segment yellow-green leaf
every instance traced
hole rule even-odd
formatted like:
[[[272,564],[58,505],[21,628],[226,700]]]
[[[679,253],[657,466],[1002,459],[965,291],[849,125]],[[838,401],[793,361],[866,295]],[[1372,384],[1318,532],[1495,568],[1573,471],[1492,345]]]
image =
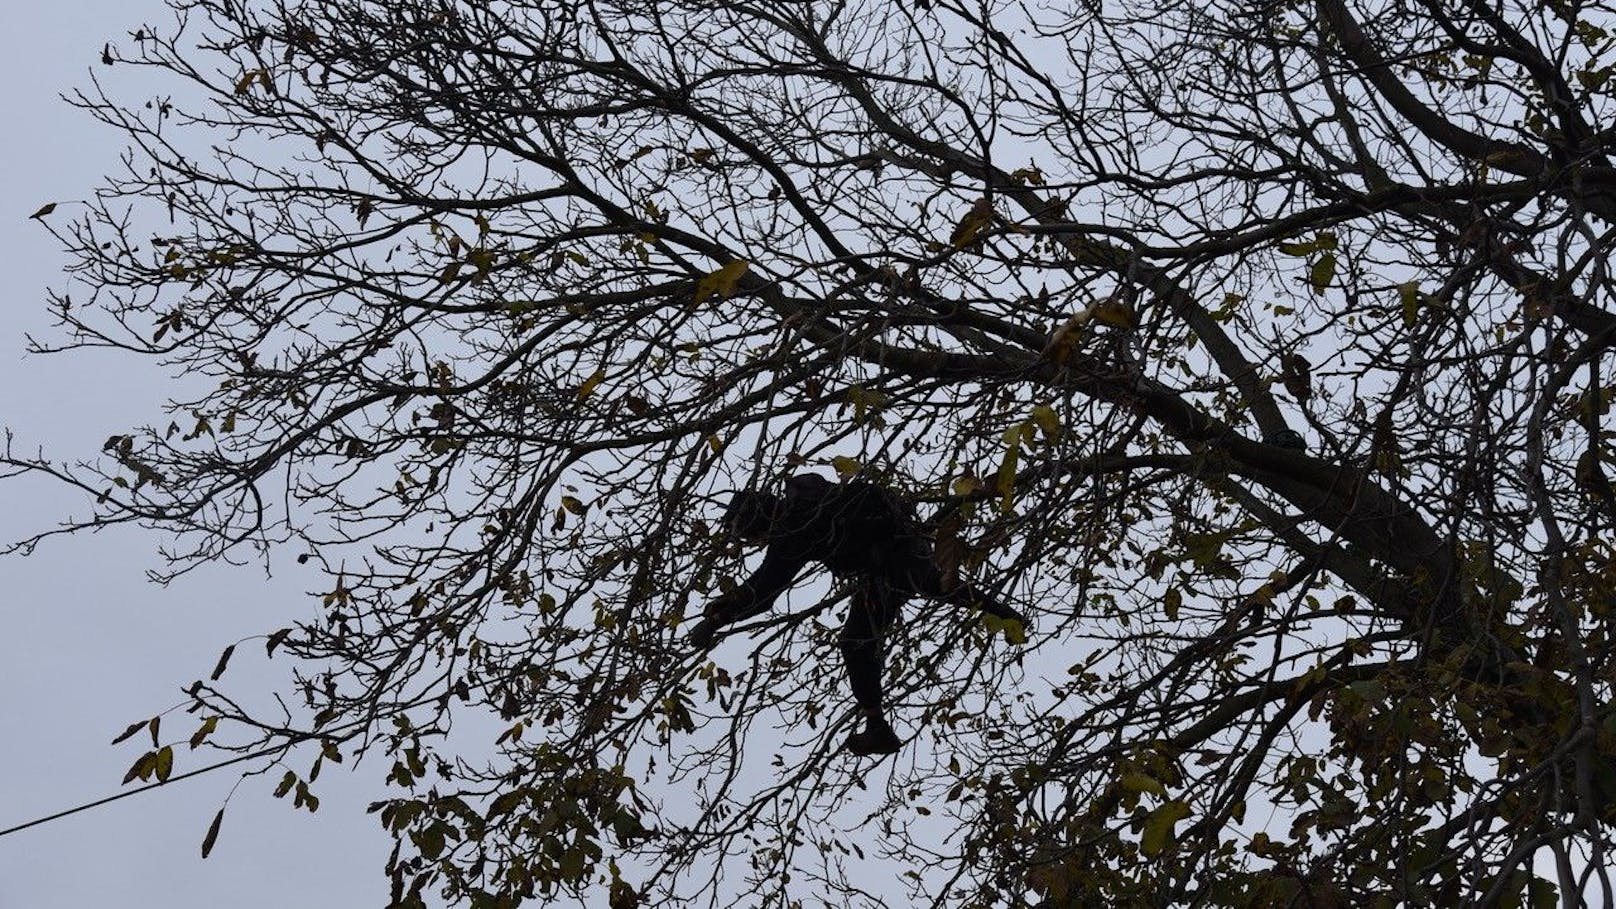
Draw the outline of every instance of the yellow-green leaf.
[[[1327,252],[1315,261],[1310,269],[1309,282],[1314,293],[1320,295],[1328,288],[1335,275],[1337,261],[1334,252]]]
[[[189,745],[193,750],[201,745],[206,738],[215,731],[220,718],[215,715],[205,718],[199,728],[190,738]]]
[[[1031,411],[1031,418],[1047,439],[1052,441],[1057,437],[1060,426],[1059,417],[1055,410],[1049,405],[1038,405]]]
[[[1187,803],[1175,800],[1167,802],[1150,812],[1144,823],[1140,846],[1143,853],[1150,858],[1159,855],[1173,843],[1176,823],[1190,816],[1191,810]]]
[[[1146,774],[1136,772],[1125,774],[1121,777],[1120,783],[1124,791],[1131,793],[1148,793],[1163,798],[1167,795],[1166,787],[1159,781]]]
[[[1301,241],[1283,242],[1277,245],[1281,253],[1292,256],[1305,256],[1317,252],[1328,252],[1337,249],[1338,243],[1336,235],[1330,231],[1320,232],[1312,241]]]
[[[1109,299],[1096,304],[1093,308],[1091,314],[1096,321],[1117,328],[1130,329],[1136,327],[1138,323],[1138,317],[1133,309],[1127,302],[1116,299]]]
[[[1417,282],[1404,282],[1398,285],[1404,327],[1412,327],[1417,320],[1419,300],[1420,295]]]
[[[604,369],[597,369],[582,383],[576,393],[576,399],[581,401],[587,398],[602,382],[606,375]]]
[[[862,470],[862,465],[860,461],[854,458],[843,456],[831,457],[831,465],[838,475],[844,480],[850,479]]]
[[[740,281],[747,273],[751,264],[744,260],[736,260],[705,276],[697,282],[693,301],[698,306],[711,296],[727,297],[733,295]]]
[[[575,846],[567,848],[562,854],[557,864],[557,868],[563,881],[573,882],[580,880],[587,870],[587,857],[582,847]]]
[[[984,485],[977,477],[968,475],[956,478],[950,485],[954,495],[962,497],[972,496],[982,491]]]
[[[853,404],[855,422],[862,424],[870,413],[879,410],[887,404],[889,399],[887,395],[878,391],[870,390],[858,385],[854,385],[847,390],[847,400]]]
[[[517,807],[527,795],[527,790],[520,788],[503,793],[494,799],[489,808],[486,816],[486,820],[492,820],[509,813]]]
[[[1002,461],[995,478],[995,491],[1001,496],[1000,513],[1009,513],[1013,507],[1014,497],[1014,487],[1019,465],[1019,424],[1013,437],[1007,433],[1007,447]]]
[[[166,782],[171,774],[173,766],[174,754],[171,746],[163,746],[156,754],[154,765],[155,777],[161,782]]]
[[[608,899],[608,909],[637,909],[641,904],[641,899],[637,891],[625,881],[616,876],[614,864],[614,878],[611,883]]]
[[[957,224],[950,237],[950,245],[956,248],[961,248],[976,239],[988,225],[992,223],[994,216],[994,210],[990,199],[985,196],[977,200]]]
[[[208,857],[216,842],[222,821],[224,811],[222,807],[216,814],[209,827],[201,845],[201,855],[204,859]]]
[[[1185,554],[1193,560],[1198,568],[1205,568],[1216,562],[1225,543],[1235,534],[1232,530],[1223,532],[1189,533],[1184,535]]]
[[[1015,646],[1022,646],[1026,644],[1027,638],[1024,624],[1019,620],[1012,617],[1001,617],[988,613],[983,613],[983,623],[991,634],[997,634],[1002,633],[1008,643]]]
[[[1006,641],[1010,644],[1016,646],[1024,646],[1027,642],[1025,626],[1021,620],[1012,617],[1003,619],[1003,633]]]
[[[144,780],[149,778],[154,757],[153,752],[148,752],[141,755],[131,766],[123,778],[122,783],[126,784],[137,778]]]
[[[1035,166],[1030,166],[1017,169],[1010,174],[1010,178],[1015,182],[1038,186],[1044,185],[1045,179],[1040,169]]]

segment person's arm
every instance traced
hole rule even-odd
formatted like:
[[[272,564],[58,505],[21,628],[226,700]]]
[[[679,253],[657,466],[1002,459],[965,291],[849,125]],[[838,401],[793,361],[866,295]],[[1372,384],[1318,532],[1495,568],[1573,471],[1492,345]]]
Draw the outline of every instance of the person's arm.
[[[762,563],[753,575],[730,592],[710,602],[704,609],[704,617],[690,633],[691,644],[703,649],[712,646],[717,631],[724,626],[765,612],[793,582],[807,560],[789,551],[777,543],[769,547]]]
[[[709,603],[704,612],[707,617],[715,618],[722,624],[730,624],[767,611],[793,582],[806,562],[800,558],[793,558],[780,544],[770,545],[757,571],[728,594],[723,595]]]
[[[932,560],[927,557],[913,572],[911,581],[917,593],[935,598],[958,607],[977,610],[1000,619],[1015,620],[1025,626],[1028,622],[1026,616],[968,581],[961,580],[948,587]]]
[[[961,582],[947,599],[954,604],[965,607],[974,607],[989,615],[1004,619],[1013,619],[1026,625],[1027,621],[1025,615],[982,590],[969,582]]]

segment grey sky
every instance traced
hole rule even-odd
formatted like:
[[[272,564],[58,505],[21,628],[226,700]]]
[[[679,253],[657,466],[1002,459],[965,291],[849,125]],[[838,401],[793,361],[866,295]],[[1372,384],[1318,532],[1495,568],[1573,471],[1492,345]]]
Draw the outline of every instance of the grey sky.
[[[223,644],[286,624],[309,608],[295,572],[220,567],[162,589],[144,581],[143,570],[156,563],[155,537],[126,531],[52,541],[30,559],[0,559],[0,607],[6,615],[0,642],[0,829],[113,792],[140,748],[107,744],[127,724],[178,703],[180,687],[209,672]],[[61,285],[62,258],[50,236],[26,216],[48,201],[62,203],[53,217],[64,221],[116,160],[118,147],[106,132],[59,100],[58,94],[86,82],[91,66],[110,84],[138,95],[134,69],[100,66],[102,42],[124,37],[139,21],[168,15],[159,0],[59,0],[49,3],[5,3],[0,14],[0,77],[7,116],[0,181],[0,255],[7,294],[0,308],[0,424],[12,426],[23,451],[43,446],[53,458],[93,455],[107,435],[155,418],[168,379],[150,362],[103,354],[24,358],[25,331],[50,337],[42,290]],[[323,803],[314,816],[268,796],[279,773],[245,780],[229,804],[218,844],[208,861],[199,856],[200,838],[238,777],[224,770],[0,839],[0,909],[100,906],[245,907],[380,905],[387,894],[381,868],[390,844],[364,805],[382,792],[375,765],[354,774],[328,765],[315,788]],[[83,512],[83,503],[43,485],[7,483],[0,495],[0,540],[49,524],[68,510]],[[238,690],[263,692],[285,680],[288,663],[264,661],[258,642],[246,642],[226,679]],[[176,711],[165,718],[164,739],[184,738],[196,719]],[[180,747],[176,773],[214,758]]]
[[[158,564],[158,536],[131,529],[47,541],[31,559],[0,558],[0,603],[7,616],[0,642],[0,829],[116,792],[125,769],[143,752],[144,733],[116,747],[108,744],[126,725],[181,703],[180,688],[211,671],[222,646],[281,627],[313,608],[305,589],[316,584],[283,554],[268,579],[261,568],[220,566],[190,575],[165,590],[145,581],[144,570]],[[99,351],[24,357],[25,334],[52,339],[43,291],[64,286],[63,259],[52,236],[27,216],[49,201],[59,203],[50,222],[64,225],[118,161],[118,138],[57,97],[95,74],[113,93],[137,100],[164,91],[160,84],[141,89],[142,70],[99,63],[104,42],[125,43],[136,25],[168,16],[160,0],[62,0],[56,3],[9,5],[0,13],[1,69],[9,113],[0,180],[0,247],[9,297],[0,309],[0,424],[15,429],[18,449],[60,459],[93,458],[109,435],[168,419],[158,410],[173,380],[155,362]],[[315,816],[269,796],[281,771],[243,781],[230,769],[187,781],[0,839],[0,909],[72,907],[338,907],[383,905],[388,891],[382,870],[391,842],[364,805],[387,794],[380,781],[387,769],[373,759],[357,772],[327,764],[314,788],[322,803]],[[8,541],[86,509],[84,501],[46,483],[0,484],[0,540]],[[241,643],[224,681],[251,703],[287,686],[290,662],[264,660],[261,638]],[[205,862],[198,849],[210,821],[227,796],[231,797],[217,846]],[[198,720],[178,711],[164,716],[163,740],[184,742]],[[217,753],[191,753],[180,744],[176,773],[217,759]],[[313,753],[289,765],[305,774]],[[735,659],[742,644],[721,648]]]

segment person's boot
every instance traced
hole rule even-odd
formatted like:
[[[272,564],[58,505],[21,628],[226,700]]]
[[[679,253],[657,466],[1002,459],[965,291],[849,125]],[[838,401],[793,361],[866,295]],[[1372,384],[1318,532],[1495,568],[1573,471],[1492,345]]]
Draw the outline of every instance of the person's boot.
[[[845,747],[852,755],[861,756],[896,753],[902,744],[896,733],[883,716],[871,716],[866,718],[865,730],[849,735]]]

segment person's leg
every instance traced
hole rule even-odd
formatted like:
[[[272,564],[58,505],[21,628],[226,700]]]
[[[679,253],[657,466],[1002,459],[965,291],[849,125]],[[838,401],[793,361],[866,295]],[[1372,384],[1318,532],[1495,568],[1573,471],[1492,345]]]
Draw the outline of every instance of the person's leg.
[[[874,580],[860,585],[853,595],[852,604],[838,642],[854,699],[865,721],[865,728],[849,737],[846,748],[853,753],[861,755],[896,752],[901,744],[884,715],[882,676],[886,635],[897,618],[904,596],[889,585]]]

